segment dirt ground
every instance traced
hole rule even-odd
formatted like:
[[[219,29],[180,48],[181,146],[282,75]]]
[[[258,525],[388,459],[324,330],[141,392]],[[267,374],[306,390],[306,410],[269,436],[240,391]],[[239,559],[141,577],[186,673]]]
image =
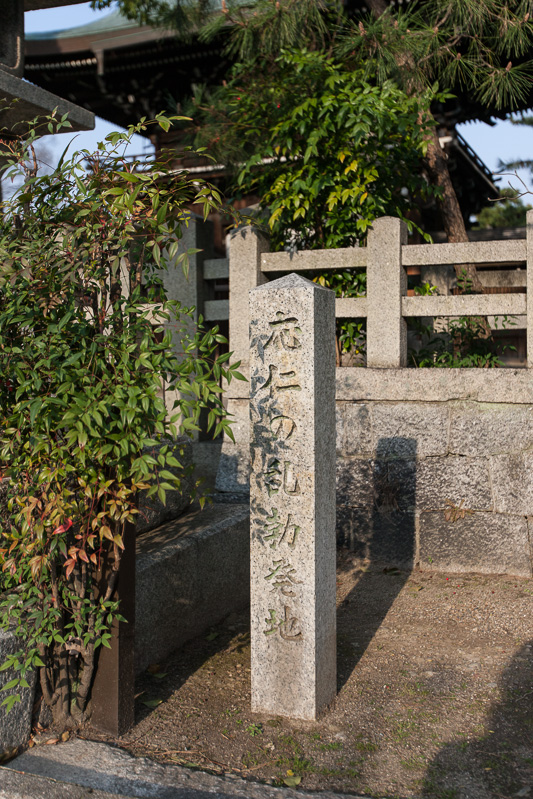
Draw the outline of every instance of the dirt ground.
[[[343,551],[338,562],[338,694],[335,703],[316,724],[269,717],[250,713],[250,651],[247,613],[235,614],[161,663],[154,664],[138,679],[136,724],[126,737],[115,742],[131,753],[219,773],[231,772],[250,780],[381,797],[430,797],[434,799],[486,799],[494,797],[533,797],[533,580],[503,576],[405,572],[368,565]],[[96,740],[109,740],[89,730],[83,735]]]

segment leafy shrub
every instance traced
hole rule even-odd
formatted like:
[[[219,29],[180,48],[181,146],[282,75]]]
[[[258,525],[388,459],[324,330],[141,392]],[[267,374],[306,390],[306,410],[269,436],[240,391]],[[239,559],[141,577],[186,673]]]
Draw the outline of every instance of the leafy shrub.
[[[187,253],[177,254],[181,231],[190,219],[189,205],[199,203],[206,213],[221,206],[216,190],[161,165],[146,173],[120,155],[133,134],[153,123],[167,129],[172,120],[160,115],[152,122],[143,121],[123,134],[111,133],[92,155],[85,150],[68,158],[66,151],[52,174],[39,176],[33,163],[36,126],[25,141],[11,141],[9,172],[24,172],[24,184],[4,206],[0,230],[0,440],[6,511],[0,518],[0,628],[11,628],[21,639],[21,651],[6,660],[2,668],[14,668],[17,676],[3,688],[11,692],[3,702],[11,708],[29,670],[38,667],[44,699],[53,711],[56,724],[74,725],[85,713],[94,674],[97,647],[109,645],[109,627],[120,611],[114,593],[124,547],[125,526],[135,523],[139,491],[166,501],[166,491],[179,489],[184,473],[171,440],[196,428],[201,408],[209,408],[209,426],[217,433],[230,427],[220,398],[220,378],[241,377],[226,356],[214,357],[215,347],[223,340],[216,329],[191,331],[190,311],[166,299],[160,272],[174,259],[187,271]],[[162,389],[178,393],[169,419]],[[67,119],[49,119],[51,132],[69,125]],[[181,339],[181,352],[178,359],[171,342]]]

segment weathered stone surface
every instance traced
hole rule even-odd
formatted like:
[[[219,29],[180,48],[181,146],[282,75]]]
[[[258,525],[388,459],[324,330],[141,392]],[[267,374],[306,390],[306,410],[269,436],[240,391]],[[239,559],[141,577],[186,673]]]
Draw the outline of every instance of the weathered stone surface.
[[[335,496],[334,293],[294,274],[250,291],[251,461],[251,634],[252,710],[303,719],[313,719],[334,699],[336,688],[335,537]]]
[[[342,455],[344,444],[344,403],[336,403],[335,414],[336,445],[336,452],[338,456]]]
[[[248,495],[249,489],[250,454],[249,449],[250,425],[250,418],[249,401],[245,399],[228,399],[227,408],[232,423],[232,430],[235,439],[234,443],[228,436],[224,437],[215,484],[217,491],[243,494]]]
[[[374,484],[373,477],[373,461],[365,459],[338,459],[336,466],[336,489],[337,505],[347,505],[351,507],[372,508],[374,500],[373,491]]]
[[[404,403],[393,404],[385,403],[375,403],[372,407],[372,422],[373,450],[378,457],[378,451],[382,450],[382,456],[406,458],[446,455],[448,442],[448,410],[445,405]]]
[[[410,509],[416,505],[416,489],[417,465],[415,460],[398,460],[394,461],[378,460],[374,461],[361,459],[337,459],[337,504],[358,508],[376,509],[381,512]]]
[[[531,563],[527,520],[523,517],[489,513],[474,513],[454,522],[446,521],[442,512],[420,513],[420,568],[424,570],[448,570],[452,572],[460,572],[505,573],[520,576],[531,576]]]
[[[505,241],[492,240],[486,241],[416,245],[408,245],[402,248],[402,261],[404,265],[450,264],[485,263],[504,263],[511,262],[522,263],[526,258],[526,246],[524,241],[517,240],[513,241]]]
[[[173,447],[175,456],[185,469],[182,481],[182,490],[166,491],[166,501],[164,505],[156,496],[147,498],[145,490],[141,492],[139,498],[139,513],[137,517],[136,530],[137,535],[159,526],[168,520],[176,519],[190,503],[190,496],[194,483],[192,471],[193,467],[193,454],[192,441],[186,437],[181,437],[174,442]],[[149,451],[156,459],[158,451],[163,444]],[[173,473],[181,472],[177,467],[171,467],[167,470]]]
[[[232,612],[246,605],[249,599],[249,505],[212,505],[202,511],[195,510],[168,524],[137,537],[136,583],[136,668],[137,674],[150,664],[163,658],[185,641],[199,634]]]
[[[447,500],[458,506],[462,500],[465,507],[480,510],[491,510],[493,506],[488,462],[486,459],[450,456],[443,458],[429,458],[420,462],[417,467],[416,486],[416,504],[418,509],[431,510],[445,507]]]
[[[361,369],[336,369],[336,400],[410,402],[445,402],[453,400],[471,400],[480,402],[499,403],[533,404],[533,382],[528,371],[524,369],[416,369],[410,368],[394,369],[368,368]]]
[[[481,315],[491,317],[509,315],[524,315],[526,308],[526,298],[524,294],[471,294],[448,296],[411,296],[402,298],[402,312],[405,317],[453,317]]]
[[[533,405],[463,403],[450,408],[450,432],[449,449],[450,453],[476,457],[517,452],[533,447]]]
[[[407,293],[407,275],[402,266],[402,245],[407,244],[407,227],[399,218],[383,217],[375,220],[368,238],[367,251],[367,362],[369,367],[385,368],[406,366],[407,352],[407,326],[402,314],[402,296]]]
[[[376,510],[363,509],[340,506],[337,510],[337,543],[354,551],[357,556],[367,558],[374,563],[382,563],[410,569],[415,563],[416,544],[415,511],[402,511],[380,512]]]
[[[490,466],[495,502],[495,509],[499,512],[515,514],[533,515],[533,451],[521,454],[500,455],[490,458]]]
[[[269,250],[269,241],[264,235],[251,227],[247,226],[236,229],[229,240],[229,278],[231,289],[229,301],[230,319],[230,348],[233,353],[233,359],[241,362],[240,371],[249,378],[249,327],[250,323],[249,292],[256,287],[266,283],[268,279],[261,271],[261,256]],[[235,379],[228,388],[227,396],[231,398],[248,398],[249,384]]]
[[[14,705],[10,713],[6,713],[6,707],[0,707],[0,755],[4,752],[11,750],[26,743],[30,735],[36,672],[25,676],[31,687],[4,692],[0,696],[2,700],[12,693],[18,693],[22,700]],[[21,648],[21,639],[6,631],[0,629],[0,667],[8,656],[13,654]],[[0,689],[7,684],[19,674],[10,669],[0,672]]]
[[[367,265],[367,248],[357,246],[356,247],[332,249],[269,253],[262,254],[261,263],[262,270],[267,273],[271,272],[276,273],[292,271],[296,272],[316,269],[338,271]]]
[[[233,353],[233,361],[240,361],[239,371],[248,379],[249,375],[249,326],[250,322],[249,299],[249,291],[255,287],[267,283],[267,278],[261,273],[261,257],[269,248],[269,243],[266,237],[250,227],[241,227],[232,234],[229,245],[229,277],[231,288],[229,303],[230,319],[230,349]],[[235,424],[233,430],[235,442],[225,435],[222,449],[216,483],[217,490],[221,492],[249,493],[249,382],[232,380],[225,393],[229,412],[234,415]]]
[[[344,454],[349,455],[372,454],[372,424],[371,409],[369,405],[357,403],[337,403],[337,407],[342,409],[342,416],[343,424],[340,449]],[[337,434],[339,439],[339,430]]]

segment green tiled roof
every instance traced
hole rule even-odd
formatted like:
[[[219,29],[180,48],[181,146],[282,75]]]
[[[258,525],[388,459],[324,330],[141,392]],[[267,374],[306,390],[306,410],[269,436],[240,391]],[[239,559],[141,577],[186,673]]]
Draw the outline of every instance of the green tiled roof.
[[[137,27],[137,23],[122,16],[118,10],[116,10],[107,15],[87,24],[56,31],[50,31],[42,33],[30,33],[25,35],[25,39],[29,41],[71,38],[79,36],[89,36]]]

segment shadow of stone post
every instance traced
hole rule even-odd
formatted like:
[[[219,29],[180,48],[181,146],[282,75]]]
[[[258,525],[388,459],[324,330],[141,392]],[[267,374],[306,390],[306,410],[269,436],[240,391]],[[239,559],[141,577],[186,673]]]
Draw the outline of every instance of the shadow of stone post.
[[[360,576],[355,586],[338,610],[338,687],[342,688],[386,616],[391,606],[408,579],[415,562],[416,552],[416,471],[417,441],[411,437],[379,438],[373,460],[352,462],[352,469],[340,469],[337,489],[344,502],[338,510],[339,517],[340,544],[348,547],[357,556],[367,559],[368,567]],[[368,602],[368,587],[377,569],[388,571],[390,578],[390,585],[371,606]]]

